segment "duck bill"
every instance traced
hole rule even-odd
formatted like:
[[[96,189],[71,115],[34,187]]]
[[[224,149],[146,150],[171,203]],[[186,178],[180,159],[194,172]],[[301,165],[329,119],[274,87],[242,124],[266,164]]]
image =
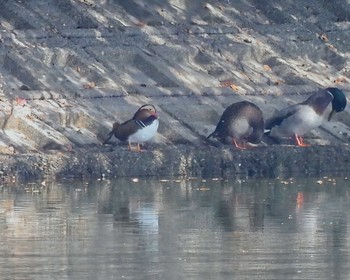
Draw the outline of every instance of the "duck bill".
[[[336,111],[332,110],[329,115],[328,117],[328,121],[330,121],[335,112]]]

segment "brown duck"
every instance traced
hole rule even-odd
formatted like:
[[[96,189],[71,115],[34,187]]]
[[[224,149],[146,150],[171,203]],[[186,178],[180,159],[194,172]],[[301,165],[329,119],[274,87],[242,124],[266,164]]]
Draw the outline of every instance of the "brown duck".
[[[235,103],[226,108],[221,117],[213,133],[212,133],[206,138],[214,137],[219,139],[223,143],[228,144],[232,143],[236,147],[240,149],[245,149],[247,142],[258,144],[261,140],[264,132],[264,121],[262,112],[259,107],[252,103],[247,101],[243,101],[241,102]]]
[[[140,143],[147,141],[153,137],[156,133],[158,129],[159,121],[156,110],[154,106],[150,104],[146,104],[141,106],[134,115],[132,119],[128,120],[123,123],[115,122],[113,125],[112,131],[107,135],[107,139],[104,141],[104,145],[113,135],[121,141],[128,141],[129,150],[133,150],[131,144],[132,143],[137,143],[136,151],[141,151]]]

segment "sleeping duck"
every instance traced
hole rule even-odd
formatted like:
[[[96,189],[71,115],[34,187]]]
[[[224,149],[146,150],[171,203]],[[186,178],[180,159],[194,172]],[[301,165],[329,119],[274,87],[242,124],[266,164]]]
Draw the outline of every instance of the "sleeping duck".
[[[247,142],[256,144],[260,142],[262,138],[264,131],[264,121],[262,112],[259,107],[252,103],[247,101],[241,101],[233,104],[226,108],[221,117],[213,133],[212,133],[206,138],[214,137],[219,139],[223,143],[228,144],[232,143],[236,147],[240,149],[245,149]]]

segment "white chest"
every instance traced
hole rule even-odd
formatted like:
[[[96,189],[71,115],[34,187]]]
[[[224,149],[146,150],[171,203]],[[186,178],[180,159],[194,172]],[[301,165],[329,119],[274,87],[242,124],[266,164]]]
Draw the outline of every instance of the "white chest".
[[[157,119],[156,119],[148,126],[144,127],[140,129],[135,133],[129,136],[128,141],[132,142],[133,143],[141,143],[150,140],[156,133],[158,129],[159,124],[159,120]]]

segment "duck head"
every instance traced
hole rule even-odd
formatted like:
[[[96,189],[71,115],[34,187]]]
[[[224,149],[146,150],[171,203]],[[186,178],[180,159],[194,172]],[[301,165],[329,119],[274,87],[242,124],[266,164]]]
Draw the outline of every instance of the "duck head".
[[[153,115],[157,117],[156,107],[151,104],[146,104],[142,106],[141,106],[134,115],[133,118],[135,120],[144,120]]]
[[[328,121],[330,121],[332,117],[335,112],[340,112],[344,110],[346,106],[347,102],[344,92],[337,88],[327,88],[326,90],[330,93],[331,93],[333,97],[332,104],[332,110],[329,115],[328,117]]]

